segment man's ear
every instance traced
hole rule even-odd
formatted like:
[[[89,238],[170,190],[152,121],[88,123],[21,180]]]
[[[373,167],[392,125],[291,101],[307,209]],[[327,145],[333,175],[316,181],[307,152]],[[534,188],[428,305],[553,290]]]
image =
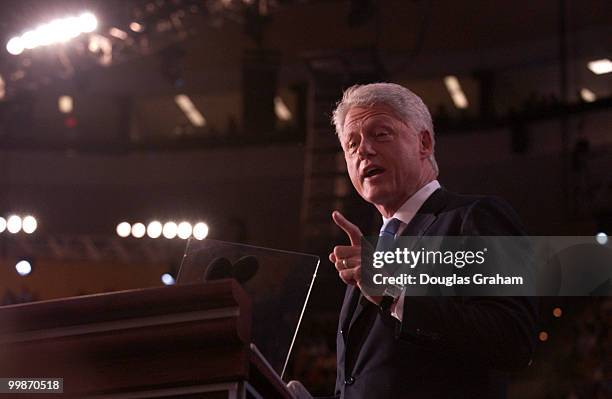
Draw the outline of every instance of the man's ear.
[[[423,130],[420,135],[420,152],[422,157],[425,158],[429,157],[433,152],[434,146],[433,138],[432,137],[431,133],[427,130]]]

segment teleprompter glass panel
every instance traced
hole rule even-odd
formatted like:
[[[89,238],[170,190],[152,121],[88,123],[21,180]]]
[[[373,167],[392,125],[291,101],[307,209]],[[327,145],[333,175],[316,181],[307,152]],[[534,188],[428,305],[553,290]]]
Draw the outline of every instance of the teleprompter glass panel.
[[[178,278],[178,283],[193,283],[225,278],[234,278],[241,284],[252,300],[252,340],[272,368],[282,377],[312,288],[320,260],[317,256],[305,254],[206,239],[201,241],[191,239],[187,244]]]

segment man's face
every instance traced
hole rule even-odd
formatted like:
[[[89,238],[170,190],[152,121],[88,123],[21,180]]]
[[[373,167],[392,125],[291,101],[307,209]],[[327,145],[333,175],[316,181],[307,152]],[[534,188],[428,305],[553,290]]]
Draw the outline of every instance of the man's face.
[[[431,138],[428,133],[419,134],[397,117],[389,106],[381,104],[368,107],[352,107],[345,117],[343,132],[340,138],[350,178],[357,192],[367,201],[391,214],[395,211],[428,180],[426,175],[432,173],[428,158],[432,151]]]

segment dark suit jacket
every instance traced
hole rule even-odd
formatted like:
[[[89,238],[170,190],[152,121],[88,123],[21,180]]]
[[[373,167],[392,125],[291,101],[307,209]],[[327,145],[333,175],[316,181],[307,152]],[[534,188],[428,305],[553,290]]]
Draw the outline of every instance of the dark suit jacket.
[[[356,287],[348,285],[340,315],[337,339],[337,378],[335,396],[346,399],[361,398],[429,398],[506,398],[506,372],[523,368],[528,365],[535,345],[537,308],[534,298],[523,297],[405,297],[402,323],[391,316],[380,312],[376,306],[363,298]],[[504,201],[490,197],[462,196],[440,189],[430,196],[404,231],[403,235],[417,236],[466,235],[504,235],[508,236],[525,235],[516,214]]]

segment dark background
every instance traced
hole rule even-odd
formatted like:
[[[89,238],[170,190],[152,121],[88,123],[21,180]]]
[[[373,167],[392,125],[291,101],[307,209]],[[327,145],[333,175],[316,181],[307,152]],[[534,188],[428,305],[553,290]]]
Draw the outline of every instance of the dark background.
[[[0,1],[0,36],[3,42],[52,19],[92,11],[99,19],[98,29],[63,44],[31,49],[15,57],[0,47],[0,216],[33,214],[39,222],[34,235],[0,233],[0,303],[5,304],[159,285],[162,272],[176,273],[185,244],[183,240],[120,238],[114,231],[120,221],[206,221],[211,238],[321,255],[322,263],[290,372],[314,392],[330,393],[335,375],[334,334],[344,289],[326,255],[346,238],[331,221],[330,210],[341,209],[367,233],[376,232],[381,221],[375,210],[357,197],[346,175],[343,157],[328,118],[343,89],[356,82],[391,81],[405,85],[422,97],[434,116],[441,184],[456,192],[499,195],[514,205],[531,235],[594,235],[612,232],[612,73],[596,75],[587,68],[588,61],[612,57],[612,4],[608,1],[486,1],[364,0],[342,1],[291,0]],[[531,367],[512,378],[511,398],[578,398],[607,397],[612,393],[610,367],[612,302],[607,298],[550,298],[543,300],[540,344]],[[187,94],[206,119],[204,127],[193,126],[173,100],[177,94]],[[456,108],[443,82],[447,75],[456,75],[470,104],[464,109]],[[21,278],[13,265],[23,257],[33,262],[33,273]],[[58,110],[58,97],[72,96],[74,109],[66,115]],[[284,103],[291,117],[281,118],[274,101]],[[105,41],[108,51],[90,51],[91,43]],[[126,39],[110,35],[112,27],[126,32]],[[579,94],[585,88],[595,94],[595,101]],[[128,28],[133,21],[143,25],[140,33]]]

